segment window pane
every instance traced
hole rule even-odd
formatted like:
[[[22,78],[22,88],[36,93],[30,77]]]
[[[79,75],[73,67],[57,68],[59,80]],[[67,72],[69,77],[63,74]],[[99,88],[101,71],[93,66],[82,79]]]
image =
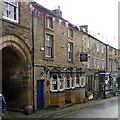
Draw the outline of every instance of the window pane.
[[[76,76],[76,83],[78,86],[80,82],[80,78],[78,73]]]
[[[17,4],[16,0],[10,0],[10,2],[11,4],[16,6]]]
[[[9,17],[8,16],[9,14],[8,13],[9,9],[8,11],[8,4],[5,2],[3,2],[3,16]]]
[[[46,49],[46,55],[50,57],[52,57],[52,48],[48,47]]]
[[[9,6],[9,17],[12,19],[14,19],[14,7],[10,5]]]
[[[52,57],[52,53],[53,45],[53,36],[48,34],[46,36],[46,57]]]
[[[68,31],[68,36],[72,38],[73,38],[73,31],[74,30],[70,29]]]
[[[53,23],[52,18],[48,17],[46,19],[46,24],[48,28],[53,28]]]
[[[7,19],[8,18],[10,20],[17,20],[17,17],[18,13],[16,12],[18,12],[17,8],[18,10],[17,4],[18,3],[14,1],[16,0],[4,0],[3,3],[3,16]]]
[[[70,88],[70,77],[71,76],[67,75],[66,86],[68,88]]]
[[[57,76],[58,75],[52,75],[52,79],[51,77],[52,83],[52,90],[58,90],[57,85],[58,87]]]

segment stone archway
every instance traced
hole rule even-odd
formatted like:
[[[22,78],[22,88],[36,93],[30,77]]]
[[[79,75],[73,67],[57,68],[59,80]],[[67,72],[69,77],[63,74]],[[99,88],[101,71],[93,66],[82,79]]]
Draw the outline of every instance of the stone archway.
[[[32,88],[31,87],[30,74],[31,76],[30,71],[30,50],[27,44],[19,38],[15,36],[11,35],[7,35],[2,37],[2,42],[0,47],[2,51],[2,93],[3,93],[7,103],[7,107],[10,107],[21,108],[27,105],[31,105],[32,104],[31,95],[32,92],[31,91]]]

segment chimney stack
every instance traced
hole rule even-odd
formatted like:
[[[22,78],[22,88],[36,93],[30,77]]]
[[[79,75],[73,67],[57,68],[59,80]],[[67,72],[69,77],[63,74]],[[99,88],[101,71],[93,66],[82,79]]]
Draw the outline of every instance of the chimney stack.
[[[88,25],[82,25],[81,27],[80,25],[80,30],[88,33]]]
[[[58,6],[58,8],[54,10],[52,10],[53,13],[57,15],[57,16],[62,18],[62,11],[60,10],[60,6]]]

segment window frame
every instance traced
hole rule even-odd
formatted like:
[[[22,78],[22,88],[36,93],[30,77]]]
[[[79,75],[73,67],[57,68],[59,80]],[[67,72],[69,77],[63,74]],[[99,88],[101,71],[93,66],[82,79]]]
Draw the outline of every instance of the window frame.
[[[74,35],[73,33],[73,29],[72,28],[68,28],[68,37],[73,39]]]
[[[68,61],[73,61],[73,43],[72,42],[68,42]],[[71,59],[70,57],[71,54]]]
[[[70,86],[73,90],[76,86],[76,81],[75,74],[71,74],[70,79],[71,85]],[[73,87],[72,85],[73,82]]]
[[[59,85],[58,81],[58,75],[57,74],[53,74],[51,75],[50,80],[50,91],[57,92],[58,90],[58,83]],[[57,86],[56,84],[57,88],[56,90],[54,89],[53,88],[53,81],[56,81]],[[52,78],[54,77],[51,76],[55,75],[57,76],[57,79],[53,80]]]
[[[11,9],[10,8],[10,6],[14,7],[14,12],[16,7],[16,16],[15,14],[16,19],[12,18],[11,19],[8,15],[8,17],[4,15],[4,14],[3,11],[4,13],[4,8],[3,8],[2,7],[2,12],[3,16],[2,14],[4,20],[5,19],[16,23],[20,22],[18,20],[18,15],[19,13],[18,6],[19,8],[18,1],[16,5],[11,3],[11,0],[3,0],[3,4],[6,3],[7,3],[8,7],[7,9]],[[4,7],[4,4],[3,6]],[[10,11],[11,10],[9,10],[9,11]],[[14,17],[14,14],[13,15]]]
[[[70,89],[71,87],[71,78],[70,74],[66,74],[65,87],[65,89]],[[69,86],[67,86],[67,82],[69,81]],[[68,75],[69,77],[70,78],[67,77]]]
[[[45,23],[46,27],[46,28],[51,29],[53,29],[53,22],[52,17],[48,16],[46,16],[46,25]]]
[[[53,58],[54,54],[53,56],[53,45],[54,39],[54,35],[52,35],[48,33],[46,33],[45,47],[45,58]],[[50,41],[51,43],[51,45],[48,45],[47,42]],[[48,50],[50,52],[50,54],[49,56],[48,54]],[[50,51],[48,49],[50,48]],[[49,36],[49,40],[48,38]],[[51,37],[51,38],[50,39],[50,37]]]

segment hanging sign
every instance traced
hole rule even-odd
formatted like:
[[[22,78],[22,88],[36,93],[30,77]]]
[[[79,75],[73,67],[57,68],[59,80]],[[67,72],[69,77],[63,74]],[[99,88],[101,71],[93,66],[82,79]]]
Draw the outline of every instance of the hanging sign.
[[[88,58],[87,53],[81,53],[80,56],[80,62],[87,62],[88,60]]]

